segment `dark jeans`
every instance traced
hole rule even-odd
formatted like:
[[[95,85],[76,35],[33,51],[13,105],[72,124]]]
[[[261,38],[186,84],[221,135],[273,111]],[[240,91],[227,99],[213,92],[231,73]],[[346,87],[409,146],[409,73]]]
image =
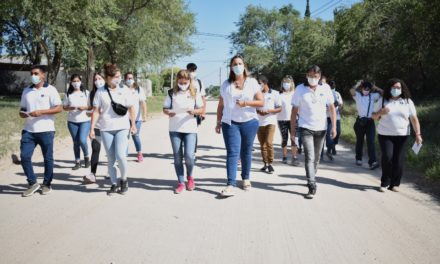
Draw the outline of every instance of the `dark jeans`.
[[[99,157],[101,146],[101,134],[99,129],[96,128],[94,129],[95,133],[95,137],[92,141],[91,143],[92,147],[91,164],[91,172],[96,175],[98,163],[99,163]]]
[[[358,118],[355,123],[353,127],[356,135],[356,149],[355,147],[356,155],[356,160],[362,160],[363,150],[364,138],[366,137],[368,152],[369,159],[368,164],[370,165],[374,162],[376,162],[375,141],[375,135],[376,133],[374,119],[369,119],[365,126],[361,125]]]
[[[336,130],[337,134],[335,138],[333,139],[332,139],[330,134],[331,134],[332,125],[331,120],[330,118],[327,118],[327,124],[326,143],[327,150],[331,150],[335,148],[335,145],[337,145],[341,132],[340,120],[336,120]]]
[[[382,155],[381,165],[382,169],[381,186],[385,187],[389,186],[391,188],[395,186],[399,186],[401,181],[404,166],[405,158],[405,152],[406,154],[405,146],[408,136],[388,136],[378,135],[378,137]]]
[[[241,123],[232,121],[231,125],[222,122],[222,128],[223,136],[227,152],[227,158],[226,162],[227,170],[227,185],[236,186],[236,178],[238,162],[238,159],[241,158],[242,169],[241,174],[242,180],[249,179],[251,166],[253,143],[259,127],[259,123],[255,118],[249,121]]]
[[[22,133],[22,137],[20,143],[20,152],[21,164],[28,181],[29,185],[34,185],[37,181],[36,175],[34,174],[32,160],[32,156],[35,149],[37,145],[40,145],[44,159],[44,177],[43,184],[50,187],[53,177],[53,169],[54,165],[53,154],[54,137],[55,133],[54,131],[46,132],[34,133],[23,130]]]
[[[323,147],[326,132],[325,130],[319,131],[313,131],[305,128],[301,128],[301,136],[303,141],[305,158],[305,164],[306,176],[309,183],[315,183],[316,181],[317,166],[319,162],[320,158],[321,151]]]

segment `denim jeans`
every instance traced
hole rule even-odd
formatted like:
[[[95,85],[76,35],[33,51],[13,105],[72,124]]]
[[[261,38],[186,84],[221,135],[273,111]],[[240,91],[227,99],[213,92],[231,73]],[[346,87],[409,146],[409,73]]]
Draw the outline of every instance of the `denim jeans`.
[[[138,152],[142,151],[142,148],[140,139],[139,135],[142,123],[142,121],[136,121],[135,124],[137,129],[137,133],[136,134],[132,134],[132,138],[135,146],[136,152]]]
[[[227,152],[227,158],[226,162],[227,170],[227,185],[237,186],[236,185],[237,163],[239,158],[241,158],[242,169],[241,174],[242,179],[249,179],[252,159],[252,148],[259,126],[259,122],[255,119],[241,123],[232,121],[231,125],[222,122],[222,128],[223,136]]]
[[[73,147],[75,159],[75,161],[80,161],[80,149],[82,149],[85,158],[89,156],[87,139],[90,129],[90,125],[91,127],[90,121],[77,123],[68,121],[68,128],[72,138],[73,142]]]
[[[129,132],[128,128],[123,130],[107,131],[101,131],[101,135],[104,147],[107,153],[108,163],[108,172],[111,179],[111,184],[117,184],[117,180],[116,161],[118,161],[119,168],[122,180],[127,180],[127,165],[126,152],[128,144]]]
[[[169,134],[173,151],[174,160],[174,164],[175,170],[179,183],[184,183],[185,181],[184,175],[183,158],[185,159],[186,172],[186,176],[193,176],[194,160],[194,155],[197,133],[187,133],[173,132],[169,132]]]
[[[54,165],[53,152],[54,138],[55,132],[53,131],[48,132],[34,133],[23,130],[21,139],[20,144],[20,152],[21,164],[28,181],[29,185],[34,185],[37,181],[36,175],[34,174],[32,161],[32,157],[34,150],[37,145],[40,145],[44,159],[44,177],[43,184],[50,187],[53,177],[53,169]]]
[[[403,173],[404,164],[405,160],[406,149],[405,147],[408,136],[388,136],[378,135],[378,138],[381,150],[382,155],[381,164],[382,169],[381,186],[384,187],[389,187],[391,188],[395,186],[398,187],[400,184]]]
[[[93,139],[91,143],[92,147],[91,164],[91,172],[96,175],[98,163],[99,163],[99,157],[101,146],[101,133],[99,129],[95,128],[94,130],[95,134],[95,138]]]
[[[313,131],[305,128],[301,128],[301,135],[304,148],[306,177],[307,177],[308,183],[315,183],[316,181],[317,166],[319,162],[320,158],[321,151],[323,147],[326,132],[325,130],[321,131]]]
[[[331,132],[332,126],[331,119],[329,118],[327,118],[327,127],[326,140],[326,144],[327,150],[332,150],[338,143],[338,142],[341,132],[340,120],[336,120],[336,130],[337,134],[335,138],[333,140],[331,137]]]
[[[374,162],[376,162],[375,139],[376,132],[375,124],[373,119],[368,119],[366,126],[361,126],[357,119],[354,125],[354,129],[356,136],[356,145],[355,149],[356,155],[356,160],[362,160],[364,139],[366,137],[368,152],[369,159],[368,164],[370,165]]]

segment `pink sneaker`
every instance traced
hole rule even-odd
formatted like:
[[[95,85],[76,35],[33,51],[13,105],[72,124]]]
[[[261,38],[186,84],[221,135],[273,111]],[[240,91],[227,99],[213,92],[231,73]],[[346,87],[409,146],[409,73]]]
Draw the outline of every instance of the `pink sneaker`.
[[[178,183],[178,185],[176,189],[175,190],[175,194],[179,194],[182,193],[185,188],[185,184],[181,183]]]
[[[137,162],[141,163],[142,161],[143,163],[143,154],[142,153],[138,153],[137,158]]]
[[[188,176],[187,189],[189,191],[191,191],[195,189],[195,185],[194,178],[192,176]]]

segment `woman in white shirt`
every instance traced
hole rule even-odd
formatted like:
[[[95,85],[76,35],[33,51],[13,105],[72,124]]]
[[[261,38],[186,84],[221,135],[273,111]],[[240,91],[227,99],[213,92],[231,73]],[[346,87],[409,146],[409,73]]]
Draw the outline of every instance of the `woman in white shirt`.
[[[241,158],[242,167],[241,176],[243,180],[242,184],[243,190],[250,190],[251,186],[249,176],[251,167],[252,153],[252,147],[259,126],[258,121],[258,116],[255,109],[264,105],[264,98],[259,84],[255,79],[250,77],[246,69],[244,60],[241,56],[237,55],[230,60],[230,71],[229,78],[221,85],[219,102],[217,110],[217,124],[215,129],[217,133],[223,132],[223,136],[227,152],[227,159],[226,163],[227,169],[227,187],[219,194],[226,197],[234,195],[233,189],[236,185],[236,179],[238,160]]]
[[[137,160],[139,163],[144,161],[143,160],[142,147],[139,135],[140,135],[140,131],[142,122],[146,122],[147,116],[147,111],[146,96],[144,90],[135,82],[133,72],[128,72],[124,74],[124,79],[128,87],[129,88],[134,99],[135,118],[136,122],[137,133],[132,135],[133,140],[137,154]]]
[[[112,195],[116,193],[126,194],[128,190],[127,171],[127,165],[126,152],[128,145],[129,133],[136,134],[134,105],[130,90],[125,86],[120,86],[121,80],[121,73],[115,64],[108,63],[104,66],[105,78],[106,83],[103,87],[98,89],[93,102],[93,109],[90,135],[91,140],[95,138],[95,134],[94,129],[99,118],[100,131],[104,147],[107,153],[108,163],[108,171],[112,184],[107,194]],[[119,184],[120,189],[118,189],[117,173],[116,166],[117,160],[121,176]]]
[[[63,109],[68,112],[68,128],[73,141],[73,147],[75,159],[75,166],[71,169],[76,170],[81,169],[80,156],[81,148],[84,155],[84,167],[88,168],[90,165],[87,137],[90,130],[90,118],[87,114],[87,111],[90,110],[89,97],[89,91],[82,85],[81,78],[78,74],[73,74],[70,79],[70,84],[63,103]]]
[[[402,80],[396,79],[390,79],[384,90],[384,95],[375,106],[373,116],[374,119],[379,121],[377,129],[380,148],[381,148],[382,158],[381,163],[382,171],[381,184],[379,188],[379,192],[385,192],[386,188],[392,191],[397,192],[402,177],[406,151],[405,144],[410,134],[410,121],[416,135],[416,144],[422,144],[422,140],[419,120],[418,120],[415,107],[413,102],[410,98],[410,92],[406,85]]]
[[[281,112],[277,116],[278,124],[282,139],[281,143],[283,156],[282,161],[283,163],[287,164],[287,147],[289,136],[291,132],[290,120],[292,107],[291,102],[294,94],[295,86],[294,82],[290,76],[287,76],[283,78],[281,85],[280,102],[281,100]],[[292,165],[298,166],[299,164],[297,157],[297,146],[295,141],[291,140],[291,155]]]
[[[185,188],[185,184],[183,158],[185,159],[187,182],[186,188],[189,192],[195,189],[195,183],[193,175],[195,151],[197,132],[197,121],[194,115],[199,115],[204,114],[203,105],[201,94],[197,92],[190,74],[188,70],[181,70],[177,73],[176,82],[173,89],[169,90],[168,95],[165,99],[163,106],[163,113],[169,116],[169,134],[173,151],[174,161],[174,165],[178,180],[177,188],[175,190],[175,194],[180,194]]]

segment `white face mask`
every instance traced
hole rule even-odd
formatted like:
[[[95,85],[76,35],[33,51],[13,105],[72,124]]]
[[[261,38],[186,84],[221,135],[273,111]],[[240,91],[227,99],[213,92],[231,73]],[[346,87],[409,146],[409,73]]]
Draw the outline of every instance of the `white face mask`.
[[[128,86],[132,86],[134,84],[134,80],[132,79],[130,79],[126,81],[126,83]]]
[[[189,90],[188,89],[190,84],[189,83],[187,84],[178,84],[178,87],[183,91]]]
[[[95,84],[97,88],[100,88],[104,86],[105,85],[105,81],[101,79],[99,79],[95,81]]]
[[[80,80],[79,82],[72,82],[72,85],[74,89],[80,89],[81,85],[81,84]]]
[[[117,78],[112,80],[112,84],[116,85],[114,86],[119,86],[119,85],[121,82],[121,78]]]
[[[390,92],[392,93],[390,94],[394,97],[397,97],[401,95],[402,91],[401,89],[396,88],[392,88]]]
[[[287,91],[288,90],[290,89],[291,85],[290,83],[284,82],[282,85],[283,89]]]
[[[32,75],[31,78],[31,82],[35,85],[39,84],[41,81],[39,76],[37,75]]]
[[[236,65],[232,67],[232,69],[234,73],[234,74],[238,76],[243,74],[244,70],[244,65]]]
[[[308,82],[310,86],[314,86],[313,87],[318,85],[319,82],[319,78],[307,77]]]

